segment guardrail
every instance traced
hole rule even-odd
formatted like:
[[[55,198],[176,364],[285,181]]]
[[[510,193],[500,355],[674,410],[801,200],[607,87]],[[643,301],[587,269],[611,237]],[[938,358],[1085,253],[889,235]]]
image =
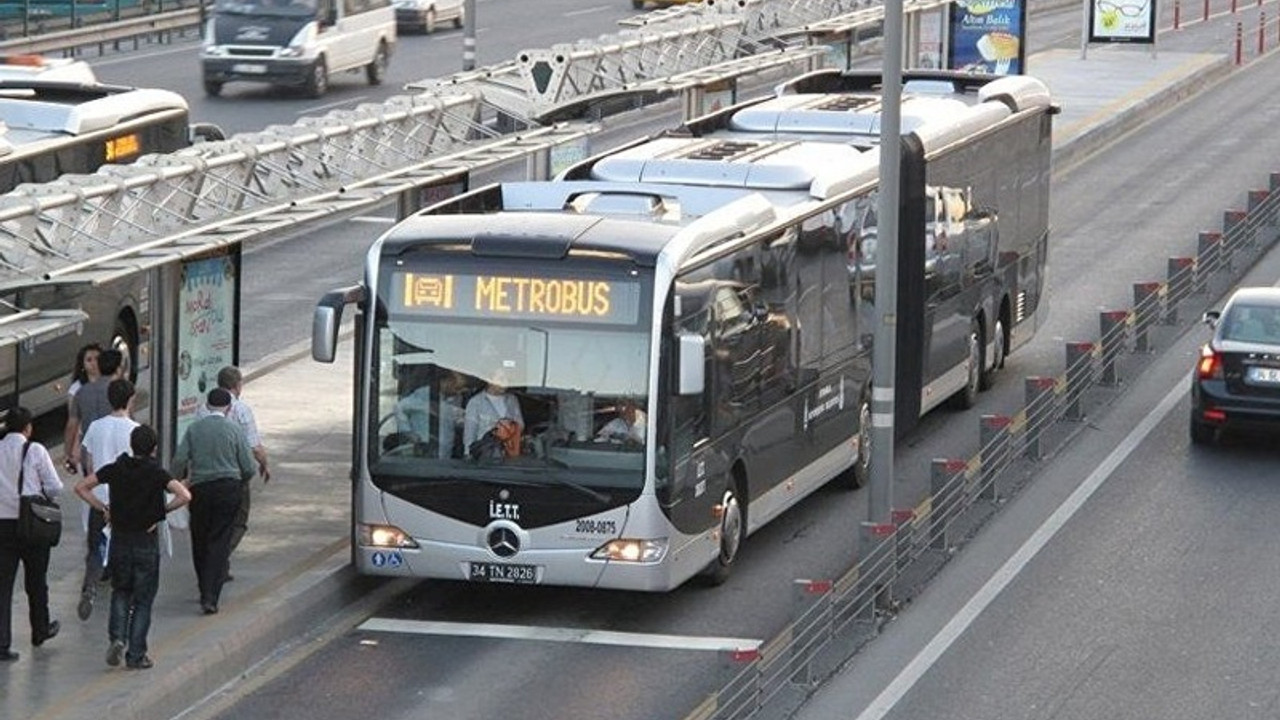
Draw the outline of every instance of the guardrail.
[[[156,36],[163,39],[174,33],[197,29],[203,16],[198,0],[184,8],[182,2],[170,1],[171,10],[163,10],[165,3],[157,5],[161,10],[153,12],[150,4],[116,12],[104,11],[72,17],[42,18],[26,17],[0,24],[0,38],[16,33],[20,37],[0,40],[0,54],[74,54],[80,48],[96,45],[103,46],[131,40],[136,46],[143,37]]]
[[[729,681],[686,716],[686,720],[727,720],[741,718],[784,717],[869,642],[925,582],[938,571],[990,516],[1025,484],[1039,462],[1061,450],[1083,429],[1091,411],[1115,399],[1128,372],[1141,372],[1164,339],[1174,339],[1199,319],[1211,300],[1219,296],[1280,239],[1280,173],[1272,173],[1268,188],[1248,192],[1246,209],[1225,211],[1222,231],[1199,233],[1193,253],[1167,259],[1164,279],[1133,283],[1133,306],[1100,312],[1098,338],[1065,343],[1063,371],[1054,377],[1026,377],[1024,406],[1009,415],[989,414],[979,418],[979,451],[970,457],[937,459],[932,462],[929,494],[917,507],[894,510],[888,524],[864,524],[859,546],[864,555],[838,579],[804,579],[793,582],[797,609],[793,621],[757,651],[737,651],[724,658],[734,671]]]

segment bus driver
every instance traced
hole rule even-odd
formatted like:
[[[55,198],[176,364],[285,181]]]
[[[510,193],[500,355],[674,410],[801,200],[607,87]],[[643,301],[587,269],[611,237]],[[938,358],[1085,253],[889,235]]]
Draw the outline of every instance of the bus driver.
[[[500,373],[485,385],[485,389],[470,399],[466,405],[463,432],[463,446],[470,454],[477,442],[483,438],[490,430],[498,429],[499,421],[506,420],[501,429],[505,437],[497,438],[505,443],[515,440],[516,453],[512,453],[509,445],[506,452],[508,456],[518,453],[518,443],[524,427],[524,421],[517,398],[506,390],[504,377]]]

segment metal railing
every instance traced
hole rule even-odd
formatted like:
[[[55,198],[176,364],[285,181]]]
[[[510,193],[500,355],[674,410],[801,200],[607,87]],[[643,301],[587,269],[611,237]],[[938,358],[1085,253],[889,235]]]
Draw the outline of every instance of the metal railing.
[[[870,641],[919,585],[939,570],[976,529],[1027,482],[1037,464],[1065,447],[1084,426],[1092,407],[1102,405],[1123,389],[1126,371],[1141,372],[1164,339],[1174,340],[1280,238],[1280,173],[1271,174],[1268,189],[1248,192],[1246,209],[1225,211],[1222,232],[1200,232],[1194,254],[1167,258],[1164,279],[1133,283],[1133,305],[1100,313],[1097,338],[1066,343],[1064,370],[1055,376],[1025,378],[1025,403],[1013,413],[984,415],[979,420],[977,452],[967,457],[937,459],[932,462],[929,494],[915,507],[893,511],[891,524],[865,526],[858,561],[837,580],[795,580],[797,611],[792,622],[757,652],[739,652],[724,660],[735,668],[728,682],[687,715],[685,720],[725,720],[753,717],[786,717],[804,698]]]

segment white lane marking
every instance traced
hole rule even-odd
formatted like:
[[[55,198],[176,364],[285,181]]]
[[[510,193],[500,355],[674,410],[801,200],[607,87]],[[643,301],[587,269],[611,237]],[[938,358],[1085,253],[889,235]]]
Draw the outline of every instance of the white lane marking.
[[[569,11],[563,13],[564,17],[569,18],[577,16],[602,12],[610,8],[606,6],[599,6],[595,7]]]
[[[1056,534],[1185,395],[1188,391],[1180,381],[1150,414],[1146,416],[1133,430],[1002,566],[946,625],[907,665],[855,720],[878,720],[884,718],[966,629]]]
[[[549,628],[529,626],[401,620],[382,618],[371,618],[360,625],[358,629],[377,632],[530,640],[680,650],[709,651],[738,651],[758,649],[763,641],[751,639],[616,632],[573,628]]]
[[[146,59],[176,54],[189,54],[200,50],[200,41],[193,40],[189,45],[162,50],[148,51],[101,57],[87,58],[81,58],[90,61],[91,66],[95,68],[111,66],[128,62],[132,63],[140,59]]]
[[[359,216],[350,218],[350,222],[358,222],[378,224],[394,224],[397,222],[395,218],[379,216]]]

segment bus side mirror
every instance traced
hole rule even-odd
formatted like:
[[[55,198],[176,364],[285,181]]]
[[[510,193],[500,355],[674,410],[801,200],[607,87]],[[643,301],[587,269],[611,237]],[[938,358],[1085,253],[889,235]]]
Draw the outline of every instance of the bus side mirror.
[[[316,362],[332,363],[336,356],[336,349],[343,307],[348,304],[361,301],[364,296],[364,286],[358,285],[326,293],[319,302],[313,313],[312,346],[311,355]]]
[[[679,374],[678,387],[678,394],[684,396],[701,394],[704,390],[705,384],[705,340],[702,335],[690,334],[680,334],[678,340],[678,370]]]

